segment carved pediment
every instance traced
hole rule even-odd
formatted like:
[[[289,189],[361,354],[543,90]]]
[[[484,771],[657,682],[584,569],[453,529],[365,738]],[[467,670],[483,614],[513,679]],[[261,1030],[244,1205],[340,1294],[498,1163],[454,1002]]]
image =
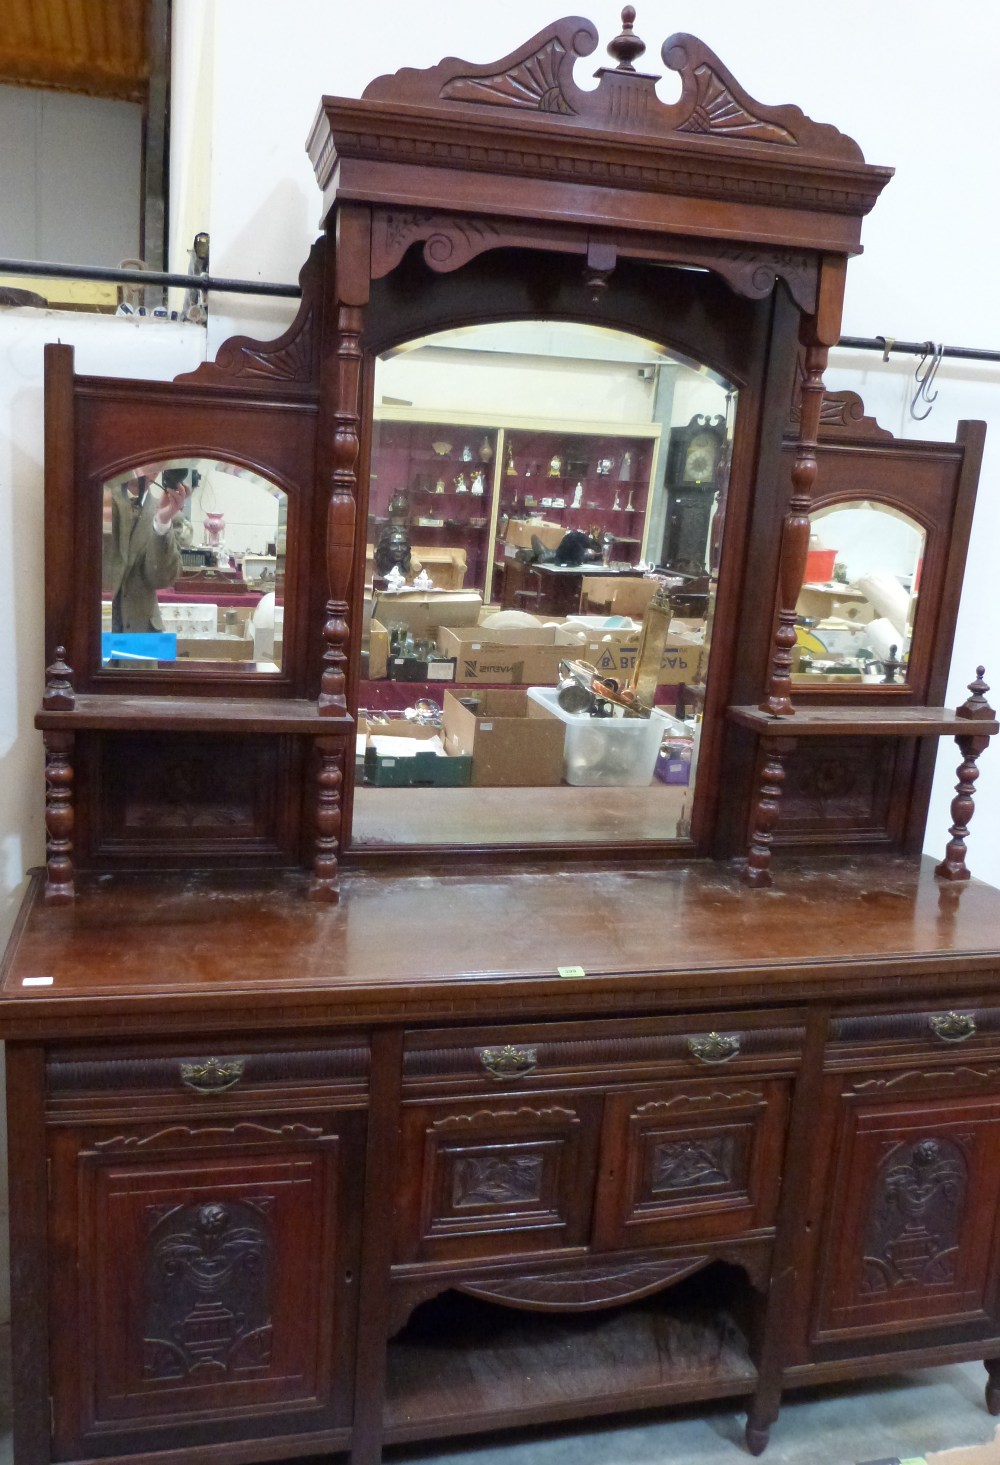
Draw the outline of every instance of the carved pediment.
[[[680,74],[682,86],[678,102],[663,104],[654,92],[657,76],[637,71],[633,63],[647,48],[633,32],[634,9],[623,10],[623,32],[607,47],[618,66],[599,68],[596,90],[581,90],[573,80],[574,61],[593,54],[599,41],[595,26],[574,16],[554,22],[501,61],[479,65],[450,57],[425,70],[410,68],[376,78],[364,91],[364,100],[427,107],[455,104],[465,107],[500,107],[520,112],[553,114],[594,128],[666,138],[673,134],[685,139],[710,138],[758,146],[788,148],[843,161],[863,162],[859,145],[832,126],[815,123],[794,106],[767,107],[753,99],[709,47],[692,35],[676,34],[665,40],[661,52],[664,65]]]
[[[622,32],[608,46],[612,64],[598,67],[596,88],[582,89],[573,78],[576,62],[596,51],[597,33],[593,23],[573,16],[554,22],[503,59],[481,65],[451,56],[426,69],[407,68],[374,79],[360,99],[324,97],[307,146],[329,211],[341,198],[391,209],[454,213],[474,211],[541,221],[578,218],[583,188],[588,215],[608,226],[690,234],[688,199],[710,198],[727,204],[734,216],[710,221],[718,236],[780,247],[809,240],[816,249],[853,253],[861,224],[892,172],[866,164],[857,143],[830,125],[814,123],[797,106],[767,106],[754,100],[711,49],[692,35],[674,34],[662,46],[663,63],[680,76],[680,97],[668,104],[657,93],[658,76],[635,67],[646,46],[633,32],[634,10],[625,7]],[[747,211],[755,206],[769,211],[747,229]],[[681,201],[672,213],[663,209],[666,198]],[[833,217],[817,232],[816,215]],[[707,221],[693,232],[710,234]]]

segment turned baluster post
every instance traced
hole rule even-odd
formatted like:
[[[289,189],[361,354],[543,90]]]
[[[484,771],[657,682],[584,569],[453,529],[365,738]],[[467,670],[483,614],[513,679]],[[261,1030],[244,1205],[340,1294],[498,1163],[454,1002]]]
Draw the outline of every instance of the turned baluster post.
[[[772,878],[769,870],[774,827],[778,817],[782,790],[785,777],[784,758],[795,749],[796,739],[789,737],[763,737],[760,745],[764,759],[758,795],[754,811],[753,825],[747,863],[742,876],[744,883],[757,888],[771,886]]]
[[[45,821],[47,836],[46,880],[43,898],[50,904],[67,904],[75,898],[72,836],[74,824],[73,791],[74,772],[72,758],[75,737],[72,731],[50,730],[44,731],[46,796]],[[64,648],[57,645],[52,663],[46,669],[46,680],[42,706],[47,711],[71,711],[76,706],[71,669],[66,662]]]
[[[346,688],[351,646],[350,618],[357,536],[358,467],[361,443],[363,356],[361,338],[370,290],[371,222],[368,209],[342,204],[329,227],[332,247],[326,281],[324,310],[333,327],[330,346],[320,365],[321,418],[318,439],[319,472],[329,469],[330,496],[327,515],[326,560],[329,596],[323,630],[324,648],[317,709],[320,717],[347,718],[348,712]],[[343,815],[344,739],[318,738],[316,845],[310,894],[313,898],[334,901],[338,898],[338,856]]]
[[[317,776],[318,793],[315,816],[316,832],[312,879],[308,890],[311,898],[336,903],[339,898],[339,878],[338,859],[342,820],[342,798],[344,745],[341,739],[317,738],[316,749],[319,765]]]
[[[951,881],[968,880],[971,873],[966,864],[966,840],[969,833],[969,824],[975,811],[974,792],[979,773],[977,761],[990,742],[990,733],[972,733],[956,735],[956,742],[962,755],[962,762],[957,771],[956,794],[951,805],[952,824],[949,830],[951,837],[946,848],[945,857],[934,871],[939,878]],[[955,711],[957,716],[969,719],[971,726],[978,722],[994,722],[996,715],[984,696],[990,690],[984,679],[984,667],[978,666],[975,680],[969,684],[970,697]]]

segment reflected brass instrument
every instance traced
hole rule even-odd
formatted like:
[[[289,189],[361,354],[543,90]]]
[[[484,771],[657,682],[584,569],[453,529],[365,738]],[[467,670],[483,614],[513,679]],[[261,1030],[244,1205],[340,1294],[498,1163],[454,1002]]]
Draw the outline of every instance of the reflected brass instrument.
[[[557,700],[564,711],[589,713],[596,716],[611,715],[610,710],[603,712],[599,709],[601,702],[622,708],[626,717],[650,718],[651,708],[630,689],[621,687],[616,679],[602,676],[592,664],[579,660],[566,660],[559,663],[559,681],[557,687]]]

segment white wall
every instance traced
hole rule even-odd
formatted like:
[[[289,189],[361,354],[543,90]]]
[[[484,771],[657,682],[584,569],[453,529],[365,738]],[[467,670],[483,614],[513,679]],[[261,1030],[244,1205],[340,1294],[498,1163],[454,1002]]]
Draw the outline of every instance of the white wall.
[[[112,266],[138,256],[140,248],[142,141],[142,108],[134,102],[5,85],[0,87],[0,200],[0,257]]]
[[[898,172],[865,227],[866,252],[850,268],[844,331],[1000,347],[1000,292],[976,289],[976,262],[990,258],[1000,221],[994,174],[993,60],[1000,51],[1000,10],[976,0],[954,0],[948,9],[950,50],[943,52],[939,7],[912,0],[844,0],[836,7],[804,9],[800,0],[772,0],[764,11],[738,0],[675,0],[665,8],[651,2],[639,11],[637,29],[650,46],[644,64],[657,72],[664,25],[701,34],[754,96],[766,103],[792,102],[858,138],[869,161],[896,165]],[[433,7],[392,0],[357,6],[338,0],[176,0],[172,177],[173,265],[184,264],[191,234],[204,227],[212,234],[212,273],[292,281],[317,231],[320,199],[303,146],[322,92],[357,95],[374,73],[430,64],[452,51],[478,62],[498,58],[562,11],[554,1],[510,0],[502,7],[469,6],[464,0],[441,0]],[[3,752],[0,829],[7,899],[1,915],[9,925],[24,866],[42,854],[40,750],[30,720],[41,689],[41,347],[56,334],[79,345],[79,370],[168,377],[196,362],[203,339],[183,328],[70,316],[33,318],[0,314],[0,607],[13,655],[0,658],[0,735]],[[902,435],[950,438],[960,416],[983,416],[992,422],[958,636],[952,697],[959,697],[978,660],[991,661],[995,545],[1000,542],[1000,370],[945,365],[938,376],[940,396],[929,422],[913,424],[905,413],[912,360],[884,365],[874,355],[839,353],[829,384],[860,390],[885,426]],[[293,313],[290,303],[219,295],[212,300],[210,348],[236,330],[278,334]],[[973,868],[1000,884],[1000,773],[986,754],[971,847]],[[932,848],[941,846],[955,754],[950,744],[932,818]],[[619,3],[596,0],[584,7],[607,40],[619,31]],[[600,55],[578,66],[580,84],[587,85]],[[677,91],[669,72],[660,89],[668,101]]]

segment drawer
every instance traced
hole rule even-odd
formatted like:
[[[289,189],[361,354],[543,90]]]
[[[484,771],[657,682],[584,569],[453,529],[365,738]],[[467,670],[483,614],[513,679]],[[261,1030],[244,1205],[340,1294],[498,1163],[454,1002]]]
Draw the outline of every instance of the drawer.
[[[773,1227],[777,1207],[791,1085],[786,1079],[758,1081],[678,1083],[609,1094],[606,1098],[593,1244],[601,1250],[709,1240]]]
[[[200,1048],[189,1043],[54,1049],[48,1055],[46,1065],[46,1102],[48,1114],[64,1122],[78,1112],[82,1116],[101,1117],[118,1110],[143,1113],[178,1108],[226,1108],[320,1101],[329,1096],[339,1101],[363,1098],[367,1091],[370,1061],[367,1038],[349,1035],[320,1045],[313,1040],[288,1041],[277,1047],[259,1039],[241,1043],[214,1040]]]
[[[838,1014],[830,1021],[825,1064],[828,1070],[870,1066],[873,1061],[884,1062],[894,1059],[935,1058],[951,1063],[960,1057],[1000,1050],[1000,1007],[983,1005],[980,999],[965,1003],[960,1000],[949,1005],[932,1008],[885,1008],[881,1010]]]
[[[401,1123],[402,1161],[397,1196],[395,1258],[397,1263],[478,1258],[579,1247],[588,1243],[601,1119],[601,1095],[530,1092],[472,1100],[404,1104]]]
[[[409,1032],[404,1040],[403,1093],[492,1091],[499,1087],[521,1087],[542,1082],[546,1086],[600,1087],[616,1081],[733,1071],[791,1073],[798,1064],[804,1023],[798,1010],[759,1013],[685,1016],[658,1019],[539,1024],[458,1030],[441,1029]]]

